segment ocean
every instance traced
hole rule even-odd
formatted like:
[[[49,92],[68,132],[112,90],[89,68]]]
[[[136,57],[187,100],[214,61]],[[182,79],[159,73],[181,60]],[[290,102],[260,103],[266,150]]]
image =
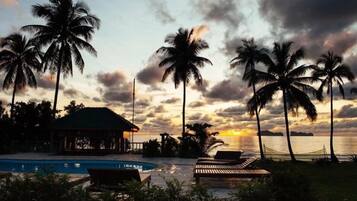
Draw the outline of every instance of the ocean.
[[[328,154],[329,152],[329,136],[292,136],[291,141],[294,153],[299,154],[303,154],[320,151],[324,148]],[[243,150],[247,152],[259,153],[258,136],[217,136],[217,138],[222,139],[226,144],[216,149],[231,150]],[[357,154],[357,137],[351,136],[334,136],[334,147],[336,155],[352,155]],[[281,153],[288,153],[288,150],[286,136],[263,136],[262,138],[264,146],[270,150],[274,150]],[[160,142],[160,136],[134,134],[134,142],[142,142],[147,141],[150,139],[158,139]]]

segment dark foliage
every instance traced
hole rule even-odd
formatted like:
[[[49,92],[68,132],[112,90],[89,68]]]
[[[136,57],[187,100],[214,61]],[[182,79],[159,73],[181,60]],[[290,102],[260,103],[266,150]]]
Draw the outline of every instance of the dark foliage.
[[[64,111],[66,112],[66,115],[74,114],[73,113],[82,109],[85,107],[83,103],[81,103],[77,105],[75,100],[72,100],[69,105],[68,105],[64,107]]]
[[[80,188],[73,188],[70,184],[66,176],[61,176],[53,174],[50,174],[46,176],[35,175],[37,176],[31,178],[29,177],[13,177],[10,179],[4,179],[0,180],[0,196],[2,201],[50,201],[95,201],[90,196],[88,192],[85,191]]]
[[[143,156],[146,157],[159,157],[160,155],[160,143],[155,139],[153,140],[149,140],[148,142],[144,142],[143,145]]]
[[[179,147],[178,141],[174,138],[170,136],[166,137],[163,142],[160,143],[162,143],[161,148],[161,156],[168,157],[172,157],[177,155],[178,149],[178,145]]]

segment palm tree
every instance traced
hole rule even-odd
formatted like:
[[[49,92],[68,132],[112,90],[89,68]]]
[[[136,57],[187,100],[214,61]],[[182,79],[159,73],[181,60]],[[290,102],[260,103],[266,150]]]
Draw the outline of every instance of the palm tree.
[[[16,92],[26,87],[26,85],[32,87],[36,87],[37,83],[33,70],[39,71],[41,67],[40,57],[40,53],[38,48],[34,44],[33,40],[29,40],[24,36],[18,33],[14,33],[2,39],[0,46],[1,49],[0,54],[0,70],[5,71],[5,76],[3,84],[3,88],[6,89],[13,87],[12,99],[11,104],[10,117],[12,117],[13,113]]]
[[[203,40],[199,39],[193,39],[193,29],[190,31],[186,29],[180,28],[176,34],[171,34],[166,37],[165,42],[171,46],[163,46],[157,51],[166,53],[166,57],[160,62],[159,67],[167,67],[163,75],[162,81],[165,81],[169,75],[173,73],[172,78],[176,88],[179,86],[180,82],[183,82],[183,100],[182,123],[182,134],[185,134],[185,115],[186,93],[186,84],[188,84],[192,75],[198,85],[202,85],[202,77],[199,71],[199,68],[204,66],[207,63],[212,64],[210,60],[206,58],[198,56],[201,50],[207,49],[209,47],[207,43]]]
[[[318,96],[322,97],[323,91],[326,86],[327,90],[327,94],[330,94],[330,135],[330,156],[332,162],[338,162],[338,158],[336,156],[334,152],[333,143],[333,85],[336,84],[339,88],[339,90],[343,98],[345,97],[344,89],[343,87],[344,83],[344,79],[351,81],[355,79],[354,75],[350,69],[350,67],[342,63],[343,59],[342,57],[334,54],[333,52],[329,51],[328,53],[320,56],[314,69],[313,76],[316,78],[321,79],[321,84],[318,90]],[[321,64],[324,66],[319,66]]]
[[[82,73],[85,65],[80,50],[84,49],[96,57],[96,51],[89,42],[91,40],[95,30],[99,28],[100,24],[100,20],[95,16],[90,13],[90,9],[85,3],[81,2],[74,3],[72,0],[50,0],[50,3],[41,5],[37,4],[32,7],[32,12],[34,16],[44,19],[46,21],[45,25],[28,25],[21,28],[24,30],[34,32],[34,40],[43,47],[48,47],[44,55],[43,63],[44,71],[48,69],[53,73],[57,73],[56,86],[53,108],[54,116],[56,112],[58,93],[61,72],[65,76],[69,74],[73,75],[72,60]]]
[[[248,82],[248,86],[252,88],[254,97],[256,97],[256,73],[255,65],[259,62],[262,55],[262,54],[266,52],[267,50],[263,48],[259,49],[257,45],[255,44],[254,39],[250,39],[252,40],[242,40],[243,44],[243,45],[238,47],[236,51],[238,55],[238,56],[234,58],[231,62],[231,67],[235,67],[241,65],[241,64],[245,64],[245,68],[243,76],[243,80]],[[262,142],[261,133],[260,122],[258,108],[255,108],[255,113],[257,122],[257,126],[259,143],[260,153],[261,159],[265,159]]]
[[[302,106],[306,113],[307,117],[311,120],[315,120],[317,116],[316,109],[306,92],[312,92],[315,96],[318,91],[306,83],[311,83],[315,80],[313,78],[304,76],[307,71],[313,67],[304,65],[297,66],[297,64],[304,56],[304,52],[301,48],[291,54],[291,48],[292,42],[285,42],[281,44],[275,42],[271,58],[268,54],[264,54],[261,61],[267,66],[268,72],[256,71],[256,83],[264,83],[264,86],[256,92],[256,96],[251,98],[248,102],[248,108],[251,114],[254,114],[255,108],[260,107],[260,109],[265,107],[266,103],[272,101],[273,97],[276,92],[281,91],[283,100],[285,120],[286,132],[288,147],[290,155],[292,161],[296,161],[291,145],[290,138],[288,115],[288,110],[297,113],[298,108]]]

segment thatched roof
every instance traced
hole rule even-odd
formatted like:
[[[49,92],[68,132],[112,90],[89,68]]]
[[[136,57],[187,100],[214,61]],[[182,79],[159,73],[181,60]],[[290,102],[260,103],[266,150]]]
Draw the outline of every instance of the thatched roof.
[[[102,108],[94,108],[88,107],[80,110],[71,114],[56,120],[55,121],[52,126],[53,129],[58,130],[111,130],[116,131],[114,130],[125,131],[135,131],[139,130],[139,128],[121,116],[109,109],[104,107]]]

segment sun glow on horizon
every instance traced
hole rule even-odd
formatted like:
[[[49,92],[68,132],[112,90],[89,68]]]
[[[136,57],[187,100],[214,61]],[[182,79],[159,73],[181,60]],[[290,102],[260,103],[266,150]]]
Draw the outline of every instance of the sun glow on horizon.
[[[247,128],[243,128],[245,129],[232,129],[221,131],[220,134],[222,136],[253,136],[255,132],[253,129]]]

